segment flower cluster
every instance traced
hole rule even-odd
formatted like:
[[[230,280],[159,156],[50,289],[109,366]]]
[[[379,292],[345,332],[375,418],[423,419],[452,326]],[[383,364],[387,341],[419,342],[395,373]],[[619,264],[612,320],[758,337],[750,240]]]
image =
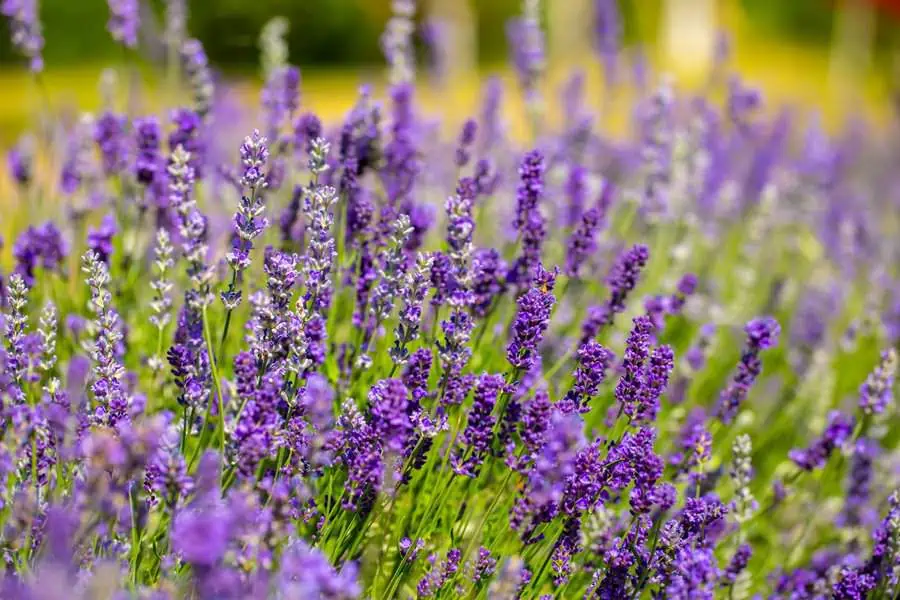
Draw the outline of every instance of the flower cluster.
[[[395,0],[382,45],[391,70],[384,101],[366,87],[344,119],[322,119],[301,92],[301,71],[288,63],[288,22],[274,17],[259,36],[265,82],[260,106],[248,108],[232,81],[216,79],[201,43],[188,37],[185,0],[166,0],[165,44],[176,85],[162,99],[136,97],[121,114],[107,101],[99,114],[72,120],[41,113],[40,135],[24,133],[6,156],[0,254],[0,598],[249,598],[349,600],[361,598],[895,599],[900,591],[900,478],[896,397],[900,307],[897,142],[859,118],[834,136],[797,115],[764,110],[763,96],[734,75],[721,55],[704,94],[687,96],[646,67],[627,82],[620,44],[625,25],[615,0],[594,0],[591,26],[605,81],[603,108],[633,103],[634,135],[622,137],[603,128],[583,73],[571,74],[553,111],[541,93],[545,62],[541,1],[526,0],[509,30],[522,102],[505,103],[502,79],[488,81],[476,116],[425,111],[416,78],[416,2]],[[0,0],[15,49],[39,72],[43,42],[35,0]],[[109,0],[111,35],[131,52],[143,52],[143,7],[137,0]],[[428,43],[445,68],[453,36],[433,28]],[[510,129],[522,103],[533,134],[526,145]]]

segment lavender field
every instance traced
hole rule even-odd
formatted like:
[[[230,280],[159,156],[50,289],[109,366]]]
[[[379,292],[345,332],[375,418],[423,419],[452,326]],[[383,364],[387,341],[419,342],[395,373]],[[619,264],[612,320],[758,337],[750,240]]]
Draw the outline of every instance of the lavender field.
[[[627,126],[615,134],[577,71],[556,95],[546,92],[546,39],[538,0],[527,0],[506,31],[516,85],[485,79],[478,111],[460,123],[451,105],[423,111],[416,82],[434,62],[417,60],[416,43],[438,57],[438,40],[418,40],[414,0],[396,0],[382,40],[389,82],[383,94],[362,82],[354,107],[340,120],[322,119],[303,102],[301,70],[287,62],[283,22],[273,19],[260,35],[266,83],[257,102],[235,102],[186,27],[183,2],[167,1],[168,105],[110,94],[96,114],[43,114],[5,155],[8,185],[0,206],[0,333],[0,599],[569,599],[900,599],[900,424],[894,395],[900,337],[900,122],[852,115],[842,127],[826,129],[810,110],[780,108],[731,67],[724,44],[700,92],[625,58],[615,1],[594,1],[595,65],[604,79],[604,108],[628,98]],[[42,92],[44,42],[36,0],[0,0],[21,64]],[[110,0],[109,34],[127,52],[137,52],[139,0]],[[124,69],[102,85],[136,76]],[[526,124],[524,135],[512,134],[513,119]],[[509,115],[509,96],[524,113]]]

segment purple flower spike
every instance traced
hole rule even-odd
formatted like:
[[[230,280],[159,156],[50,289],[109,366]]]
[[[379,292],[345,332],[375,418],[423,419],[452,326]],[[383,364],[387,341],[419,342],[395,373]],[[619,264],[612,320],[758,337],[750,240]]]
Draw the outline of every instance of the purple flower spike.
[[[0,13],[9,18],[10,24],[10,31],[13,45],[23,56],[29,60],[29,68],[34,73],[42,72],[44,64],[42,55],[44,40],[38,13],[38,0],[4,0],[0,5]]]
[[[504,378],[500,375],[486,375],[479,378],[475,388],[473,403],[468,415],[467,425],[460,438],[463,447],[457,450],[452,457],[453,470],[458,474],[470,477],[474,477],[478,474],[478,470],[489,451],[495,423],[495,419],[492,413],[498,397],[504,387]]]
[[[747,337],[746,343],[736,372],[727,388],[722,393],[715,408],[715,416],[725,424],[730,424],[736,416],[741,404],[748,394],[750,389],[761,372],[762,364],[760,358],[761,351],[777,345],[780,327],[777,321],[770,317],[753,319],[746,325],[745,330]]]
[[[387,379],[374,384],[369,393],[368,398],[371,409],[371,424],[374,432],[382,441],[386,447],[396,452],[401,451],[406,445],[413,429],[409,416],[409,403],[408,390],[400,379]]]
[[[616,315],[624,311],[626,307],[625,303],[628,296],[637,285],[641,271],[646,265],[649,259],[649,251],[646,246],[638,244],[627,250],[620,255],[611,270],[606,281],[610,296],[606,303],[600,306],[594,306],[589,309],[588,316],[582,327],[582,343],[595,338],[602,329],[612,324]]]
[[[555,299],[553,290],[558,269],[547,271],[539,263],[533,286],[517,301],[518,310],[512,329],[513,338],[507,348],[507,358],[510,364],[522,373],[529,372],[537,359],[537,353],[538,347],[549,324],[551,314]]]
[[[829,416],[827,425],[824,432],[805,449],[794,449],[789,452],[789,457],[797,466],[806,471],[811,471],[824,466],[834,450],[840,447],[849,439],[854,427],[854,419],[839,411],[833,411]]]
[[[579,348],[577,353],[578,365],[575,371],[575,383],[558,405],[559,410],[564,413],[573,412],[587,413],[590,409],[590,402],[597,393],[600,386],[605,380],[607,371],[611,365],[614,358],[613,353],[596,342],[591,341]]]
[[[129,48],[136,48],[138,41],[139,18],[140,8],[138,0],[108,0],[110,16],[107,28],[114,40]]]
[[[879,363],[860,388],[859,406],[865,414],[881,414],[891,402],[893,395],[892,391],[898,363],[897,352],[892,348],[882,353]]]

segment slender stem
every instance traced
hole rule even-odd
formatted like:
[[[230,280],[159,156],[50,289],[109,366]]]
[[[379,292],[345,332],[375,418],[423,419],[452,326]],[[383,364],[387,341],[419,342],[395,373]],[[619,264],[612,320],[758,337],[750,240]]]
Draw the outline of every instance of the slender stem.
[[[203,328],[212,375],[217,399],[217,403],[221,427],[220,436],[220,448],[222,455],[222,460],[225,461],[225,416],[223,398],[220,381],[211,339],[209,322],[206,305],[201,309]]]

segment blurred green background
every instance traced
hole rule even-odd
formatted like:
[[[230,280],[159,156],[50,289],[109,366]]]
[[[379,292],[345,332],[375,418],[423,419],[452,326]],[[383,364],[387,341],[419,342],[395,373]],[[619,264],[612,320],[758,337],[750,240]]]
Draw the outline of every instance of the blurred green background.
[[[190,32],[204,43],[211,59],[220,67],[231,70],[253,69],[257,55],[256,41],[259,29],[271,16],[282,15],[291,21],[291,29],[288,35],[292,60],[307,66],[358,66],[380,61],[378,39],[390,11],[390,0],[193,0],[188,2]],[[40,12],[46,39],[45,55],[48,65],[59,67],[93,61],[116,60],[121,52],[104,31],[109,9],[105,0],[40,0]],[[727,0],[716,3],[722,5],[738,4],[758,36],[826,47],[831,40],[835,10],[842,3],[837,0]],[[491,63],[503,58],[506,52],[504,22],[520,10],[521,0],[453,0],[468,3],[477,24],[478,59],[483,63]],[[626,41],[653,37],[665,0],[618,0],[626,22]],[[897,28],[887,9],[878,20],[877,42],[880,47],[889,46]],[[0,64],[7,66],[15,61],[8,36],[8,25],[4,22],[0,39]],[[144,0],[145,17],[153,16],[161,22],[163,0]],[[441,0],[420,0],[420,14],[427,14],[431,5],[441,4]],[[900,6],[897,2],[882,0],[879,4]],[[697,0],[686,0],[685,5]]]
[[[658,69],[674,72],[680,82],[700,83],[708,57],[703,58],[702,29],[694,29],[702,12],[706,31],[727,30],[733,39],[733,67],[777,100],[789,100],[819,108],[829,121],[858,106],[886,115],[892,97],[897,61],[899,0],[618,0],[625,27],[623,43],[628,48],[641,48]],[[255,94],[259,84],[259,29],[272,17],[284,16],[291,22],[287,38],[291,62],[303,68],[304,101],[328,118],[339,114],[351,103],[361,79],[377,82],[383,72],[379,38],[390,15],[390,0],[190,0],[188,6],[190,35],[201,39],[215,68],[249,94]],[[45,40],[43,90],[37,93],[21,59],[11,49],[7,22],[0,17],[0,126],[0,146],[14,139],[35,116],[37,102],[93,110],[99,103],[97,80],[103,68],[125,62],[141,64],[144,85],[151,88],[161,73],[164,0],[142,0],[141,52],[124,54],[107,33],[108,8],[106,0],[39,0]],[[468,22],[472,49],[462,70],[466,80],[451,87],[453,111],[471,111],[477,101],[479,77],[491,71],[512,79],[505,62],[508,53],[504,24],[521,10],[521,0],[418,0],[418,20],[448,16]],[[590,12],[595,0],[544,0],[550,57],[549,85],[555,85],[575,66],[586,68],[596,84],[601,79],[590,51]],[[432,96],[434,102],[450,105],[446,89]],[[861,38],[848,47],[847,38]]]

